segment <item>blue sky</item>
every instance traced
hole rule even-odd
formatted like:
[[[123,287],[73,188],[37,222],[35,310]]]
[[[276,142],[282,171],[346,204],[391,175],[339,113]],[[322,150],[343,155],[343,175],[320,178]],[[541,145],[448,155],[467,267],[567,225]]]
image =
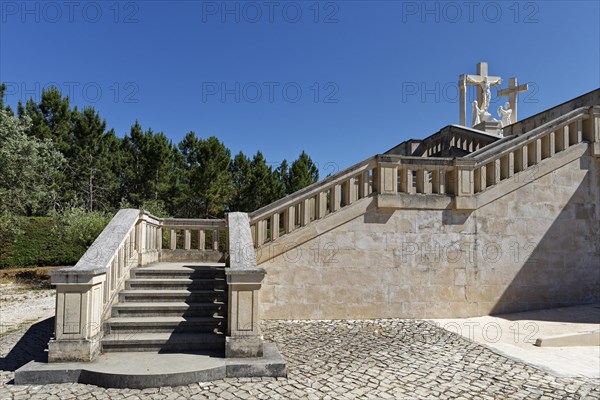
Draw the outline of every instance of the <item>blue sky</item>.
[[[0,81],[8,83],[5,101],[14,106],[20,98],[39,97],[42,88],[54,83],[80,107],[94,106],[121,137],[137,118],[144,127],[164,132],[176,143],[191,129],[203,138],[214,134],[236,153],[241,150],[250,155],[260,149],[274,166],[284,158],[294,159],[305,149],[320,166],[322,176],[383,151],[408,138],[426,136],[451,123],[458,123],[457,78],[461,73],[475,73],[476,62],[488,61],[491,75],[504,77],[504,88],[512,75],[529,84],[531,92],[520,96],[519,117],[526,117],[600,86],[600,2],[554,1],[441,2],[403,1],[78,1],[0,1]],[[501,105],[493,90],[491,111]]]

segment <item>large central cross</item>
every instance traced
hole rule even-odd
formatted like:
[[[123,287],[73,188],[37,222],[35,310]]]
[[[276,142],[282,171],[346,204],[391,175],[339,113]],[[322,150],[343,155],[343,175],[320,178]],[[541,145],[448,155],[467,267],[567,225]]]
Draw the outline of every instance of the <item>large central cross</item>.
[[[510,107],[512,108],[512,112],[511,119],[513,123],[518,121],[517,111],[518,97],[518,92],[524,92],[528,90],[528,84],[517,85],[517,77],[510,77],[509,80],[508,88],[504,89],[498,91],[498,97],[505,97],[505,96],[509,98]]]
[[[460,75],[459,80],[460,104],[459,103],[460,111],[460,126],[466,126],[466,110],[467,106],[466,101],[466,89],[467,85],[477,85],[477,96],[478,106],[482,107],[484,99],[484,93],[481,84],[486,77],[490,86],[499,86],[501,83],[501,78],[496,76],[488,76],[488,66],[487,62],[481,62],[477,64],[477,75],[465,75],[467,74]]]

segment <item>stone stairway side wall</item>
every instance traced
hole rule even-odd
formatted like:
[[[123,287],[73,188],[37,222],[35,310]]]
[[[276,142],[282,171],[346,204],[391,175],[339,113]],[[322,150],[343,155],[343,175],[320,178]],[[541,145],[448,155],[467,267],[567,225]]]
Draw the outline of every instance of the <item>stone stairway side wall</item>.
[[[473,211],[388,209],[371,207],[362,215],[261,264],[267,273],[260,293],[261,317],[265,319],[337,319],[466,317],[596,302],[600,299],[600,159],[591,157],[584,144],[582,149],[571,149],[572,160],[541,176],[535,167],[510,178],[527,180],[527,184]]]

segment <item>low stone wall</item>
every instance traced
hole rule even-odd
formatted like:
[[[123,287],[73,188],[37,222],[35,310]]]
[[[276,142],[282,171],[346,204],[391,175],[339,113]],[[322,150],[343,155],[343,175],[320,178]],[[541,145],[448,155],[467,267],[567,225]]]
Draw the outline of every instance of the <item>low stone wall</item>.
[[[588,152],[542,176],[534,167],[509,179],[525,179],[529,183],[473,211],[387,209],[368,207],[362,215],[322,234],[260,264],[267,272],[260,296],[262,319],[357,319],[380,318],[439,318],[475,316],[596,302],[600,300],[600,159],[588,156]],[[543,163],[556,162],[550,158]]]

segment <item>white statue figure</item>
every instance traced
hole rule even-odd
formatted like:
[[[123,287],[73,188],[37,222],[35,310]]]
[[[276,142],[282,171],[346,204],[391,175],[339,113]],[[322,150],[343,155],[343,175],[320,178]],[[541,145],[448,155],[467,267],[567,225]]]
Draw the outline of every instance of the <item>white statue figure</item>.
[[[480,115],[481,111],[478,107],[478,103],[477,100],[474,100],[472,104],[472,128],[480,123]]]
[[[483,94],[483,102],[481,108],[482,112],[488,112],[489,107],[491,99],[491,92],[490,87],[491,87],[487,76],[484,76],[480,84]]]
[[[508,125],[512,124],[511,116],[512,114],[512,110],[510,107],[510,103],[506,102],[503,109],[501,105],[498,109],[498,114],[501,118],[501,123],[502,127],[508,126]]]

